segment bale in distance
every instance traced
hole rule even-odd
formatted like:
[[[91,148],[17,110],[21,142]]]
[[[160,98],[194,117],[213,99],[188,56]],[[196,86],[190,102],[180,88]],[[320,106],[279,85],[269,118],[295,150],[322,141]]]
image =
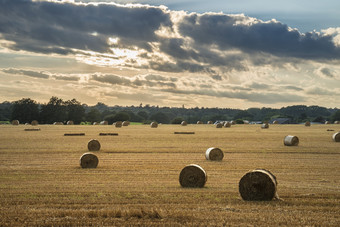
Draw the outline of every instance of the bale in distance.
[[[227,122],[224,123],[224,127],[229,128],[231,127],[231,123],[227,121]]]
[[[250,201],[269,201],[274,198],[278,198],[277,191],[277,183],[276,178],[273,174],[266,170],[261,169],[257,169],[249,172],[244,175],[239,182],[239,192],[243,200]]]
[[[123,121],[122,124],[122,126],[129,126],[130,124],[130,122],[128,121]]]
[[[262,129],[268,129],[269,128],[269,124],[267,123],[263,123],[261,126]]]
[[[237,122],[233,120],[231,121],[230,122],[231,125],[235,125],[236,123]]]
[[[95,155],[91,153],[85,153],[81,156],[80,161],[80,166],[83,168],[96,168],[98,165],[99,161],[96,155]]]
[[[181,124],[183,126],[187,126],[187,122],[186,121],[182,121]]]
[[[305,122],[305,126],[310,127],[308,126],[312,126],[311,125],[310,121],[306,121],[308,122]]]
[[[121,128],[122,126],[122,121],[118,121],[112,124],[117,128]]]
[[[216,128],[222,128],[223,126],[223,124],[221,123],[217,123],[216,126]]]
[[[340,121],[335,121],[334,124],[340,124]]]
[[[205,184],[207,180],[207,175],[204,169],[198,165],[194,164],[191,164],[185,167],[184,167],[180,173],[179,180],[181,186],[184,187],[200,187],[200,188],[204,187]]]
[[[93,125],[99,125],[99,123],[97,122],[93,122]]]
[[[331,122],[330,121],[326,121],[325,124],[331,124]]]
[[[340,142],[340,132],[338,132],[334,134],[333,135],[332,137],[334,142]]]
[[[150,124],[151,128],[157,128],[158,127],[158,123],[157,122],[153,122]]]
[[[63,125],[63,122],[54,122],[53,125]]]
[[[272,122],[274,123],[272,124],[278,124],[280,123],[276,120]]]
[[[12,123],[12,125],[17,125],[15,126],[19,125],[19,120],[14,120],[10,123]]]
[[[207,124],[213,124],[213,122],[212,121],[208,121]]]
[[[298,146],[299,142],[299,138],[297,136],[287,135],[284,139],[284,145],[289,146]]]
[[[197,121],[197,124],[203,124],[203,122],[201,121]]]
[[[108,121],[102,121],[98,124],[103,125],[108,125]]]
[[[67,125],[74,125],[74,122],[72,120],[68,120],[70,121],[67,121]]]
[[[101,146],[98,140],[94,139],[93,139],[89,141],[88,144],[88,150],[91,151],[99,151],[101,147]]]
[[[205,156],[207,160],[216,161],[222,161],[222,160],[224,156],[224,154],[222,150],[218,148],[212,147],[206,150]]]
[[[38,121],[37,120],[33,120],[31,123],[31,125],[35,126],[38,125]]]

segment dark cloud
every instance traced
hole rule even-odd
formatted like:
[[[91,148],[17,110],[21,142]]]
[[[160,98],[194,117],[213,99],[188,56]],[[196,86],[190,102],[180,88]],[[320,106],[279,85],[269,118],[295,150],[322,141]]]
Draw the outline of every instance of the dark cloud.
[[[60,76],[54,75],[53,78],[55,78],[57,80],[72,81],[79,81],[80,78],[77,76]]]
[[[15,69],[10,68],[12,69],[3,69],[2,71],[6,73],[13,74],[23,75],[36,78],[47,79],[49,78],[49,75],[42,72],[31,71],[27,70]]]
[[[334,76],[330,69],[328,68],[322,68],[320,71],[322,74],[329,78],[334,78]]]

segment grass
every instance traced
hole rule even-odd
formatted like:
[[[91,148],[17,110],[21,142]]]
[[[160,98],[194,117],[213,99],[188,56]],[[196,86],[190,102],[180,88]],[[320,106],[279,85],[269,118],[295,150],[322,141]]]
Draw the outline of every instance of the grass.
[[[157,128],[152,128],[148,125],[131,125],[127,127],[117,128],[111,126],[39,125],[40,131],[24,131],[28,126],[0,125],[0,226],[115,226],[119,225],[218,226],[242,226],[246,225],[267,226],[287,225],[292,226],[338,226],[340,222],[340,144],[332,141],[331,135],[340,130],[340,125],[315,125],[308,127],[301,125],[270,125],[269,129],[261,129],[259,125],[236,125],[229,128],[216,129],[213,125],[189,125],[185,127],[178,125],[161,125]],[[246,202],[241,199],[238,192],[238,182],[246,172],[258,168],[269,169],[278,179],[278,193],[282,201],[259,202]],[[204,188],[198,189],[181,188],[178,181],[180,171],[185,165],[194,163],[204,167],[209,179]],[[97,169],[82,169],[79,164],[79,157],[87,151],[87,142],[91,139],[98,139],[101,144],[101,150],[95,153],[100,160]],[[223,162],[213,162],[205,160],[204,150],[212,146],[221,148],[225,153]],[[299,136],[300,142],[298,147],[288,147],[283,145],[283,139],[287,134]],[[110,137],[98,137],[99,132],[117,132],[120,136]],[[85,136],[65,137],[63,133],[85,133]],[[194,135],[174,134],[175,131],[194,131]]]

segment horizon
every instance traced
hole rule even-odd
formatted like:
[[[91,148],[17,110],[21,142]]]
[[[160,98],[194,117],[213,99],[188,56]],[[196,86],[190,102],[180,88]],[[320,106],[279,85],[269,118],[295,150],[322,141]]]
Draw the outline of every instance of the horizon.
[[[322,3],[317,1],[305,1],[297,3],[293,1],[275,1],[262,0],[255,3],[248,0],[241,2],[233,0],[223,1],[213,0],[208,4],[204,1],[162,1],[143,0],[139,1],[107,0],[61,1],[1,0],[0,8],[0,102],[8,101],[13,102],[27,96],[40,103],[48,102],[49,97],[56,96],[64,100],[75,99],[90,106],[102,102],[109,106],[137,106],[141,103],[179,108],[183,105],[188,108],[228,108],[245,110],[251,108],[280,108],[299,105],[333,108],[340,107],[340,16],[337,12],[340,2],[332,0],[328,0]]]

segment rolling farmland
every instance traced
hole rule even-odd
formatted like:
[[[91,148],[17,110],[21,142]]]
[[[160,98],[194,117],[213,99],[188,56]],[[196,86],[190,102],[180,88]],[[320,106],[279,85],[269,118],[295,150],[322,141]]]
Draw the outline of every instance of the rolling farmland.
[[[309,128],[302,125],[270,125],[268,129],[261,129],[260,125],[234,125],[230,128],[217,128],[213,125],[160,125],[156,128],[152,128],[148,125],[135,125],[119,128],[108,125],[85,126],[73,125],[56,125],[20,126],[0,125],[0,226],[24,225],[29,226],[92,226],[139,225],[198,226],[251,225],[271,226],[275,225],[330,226],[340,226],[340,143],[332,142],[332,135],[340,130],[340,125],[313,125]],[[258,168],[270,170],[276,177],[278,182],[277,192],[281,200],[253,202],[243,201],[239,195],[238,186],[239,181],[246,172]],[[207,172],[207,181],[204,188],[182,188],[178,182],[180,170],[188,164],[198,164]],[[88,151],[87,144],[92,139],[97,139],[101,145],[100,151],[93,152],[99,159],[98,167],[94,169],[82,169],[79,164],[79,157]],[[205,159],[205,151],[210,147],[218,147],[225,153],[222,161],[209,161]],[[298,146],[284,146],[283,140],[286,135],[296,135],[300,141]],[[65,133],[85,133],[85,136],[64,136]],[[99,136],[99,133],[118,133],[118,136]],[[24,131],[28,128],[40,128],[40,131]],[[195,134],[174,134],[174,132],[195,132]]]

